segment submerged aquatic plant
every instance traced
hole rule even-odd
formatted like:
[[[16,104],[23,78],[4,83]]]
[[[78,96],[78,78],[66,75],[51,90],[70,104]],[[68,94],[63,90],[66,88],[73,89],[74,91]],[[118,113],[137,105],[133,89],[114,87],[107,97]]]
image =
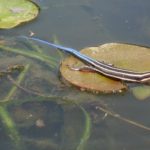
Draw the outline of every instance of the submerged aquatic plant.
[[[48,96],[41,93],[36,92],[29,89],[24,88],[21,84],[25,81],[27,75],[30,70],[32,65],[31,65],[29,61],[28,64],[24,65],[24,67],[20,72],[17,78],[15,79],[14,80],[12,76],[13,74],[14,73],[9,71],[8,73],[4,75],[13,85],[10,89],[7,94],[0,102],[1,103],[0,110],[0,116],[5,127],[6,131],[10,136],[10,138],[12,141],[16,150],[25,149],[27,148],[24,145],[24,138],[20,134],[16,125],[16,122],[14,122],[14,118],[8,113],[10,113],[7,108],[7,107],[12,105],[13,104],[21,105],[22,103],[26,103],[27,101],[31,102],[34,101],[38,102],[39,101],[43,102],[43,99],[48,99],[48,101],[53,101],[57,102],[59,98],[62,104],[62,100],[66,103],[70,103],[68,99],[66,101],[64,97],[63,100],[61,96],[49,95]],[[47,64],[51,68],[55,68],[57,65],[57,60],[56,60],[52,57],[49,58],[48,56],[44,54],[42,50],[36,45],[30,43],[32,48],[36,50],[34,52],[22,49],[19,49],[3,45],[0,46],[1,50],[4,51],[11,53],[17,54],[30,57],[31,58],[37,59]],[[79,150],[83,150],[90,135],[90,129],[91,131],[90,124],[90,118],[88,114],[84,108],[77,104],[74,105],[79,108],[83,114],[85,118],[85,123],[83,127],[83,134],[81,134],[81,140],[79,144],[77,149]],[[39,97],[38,99],[18,100],[16,100],[16,92],[17,94],[19,89],[20,90],[24,91],[29,94]],[[55,144],[51,142],[52,143],[48,146],[56,145]],[[30,140],[27,141],[30,142]],[[61,53],[60,56],[61,58]]]
[[[54,75],[56,78],[56,68],[58,69],[59,58],[57,56],[57,59],[52,56],[46,54],[50,52],[45,51],[35,43],[27,40],[22,42],[24,42],[24,46],[20,47],[16,45],[11,43],[11,40],[8,45],[7,41],[0,45],[1,55],[6,56],[5,60],[8,64],[11,62],[12,56],[15,57],[15,64],[17,61],[17,56],[21,60],[17,62],[24,66],[24,70],[20,70],[18,77],[14,77],[13,74],[6,74],[4,80],[8,79],[9,83],[13,85],[8,92],[4,98],[1,98],[0,115],[5,127],[6,133],[10,135],[10,139],[11,139],[16,149],[28,149],[24,145],[24,141],[34,144],[39,145],[43,148],[43,145],[55,148],[53,149],[58,149],[57,145],[54,141],[45,139],[44,141],[39,141],[36,139],[31,139],[23,137],[19,131],[17,124],[14,119],[10,114],[10,112],[7,108],[12,105],[16,105],[20,106],[28,102],[38,102],[42,103],[45,101],[53,101],[65,111],[68,112],[68,109],[73,106],[79,109],[81,114],[84,118],[84,122],[81,122],[82,132],[74,131],[79,133],[78,138],[79,136],[78,143],[74,144],[76,150],[83,150],[87,149],[88,141],[91,135],[92,123],[91,117],[89,112],[76,101],[76,99],[72,99],[68,96],[61,96],[61,93],[57,93],[58,91],[55,92],[54,85],[57,86],[53,81],[52,86],[49,84],[53,79],[50,73],[54,71]],[[98,107],[98,111],[99,110],[111,116],[119,119],[125,122],[150,132],[150,128],[136,122],[123,117],[116,113],[103,108],[104,107]],[[47,87],[40,85],[44,82],[48,85]],[[37,118],[43,120],[43,126],[40,127],[43,128],[46,126],[44,120]],[[21,109],[18,111],[24,113],[26,118],[26,113]],[[35,80],[38,85],[34,85],[34,78],[39,80]],[[35,122],[33,120],[27,125],[31,125]],[[62,58],[62,53],[56,53]],[[37,64],[37,62],[42,63],[42,67]],[[51,86],[50,91],[48,88],[49,85]],[[63,126],[67,131],[67,126]],[[63,139],[65,135],[61,134]],[[47,68],[42,69],[43,66]],[[25,93],[27,94],[22,94],[21,92]],[[71,119],[75,119],[72,116]],[[45,91],[48,89],[49,92]],[[17,43],[16,41],[12,43]],[[68,59],[64,61],[66,61],[70,58],[66,58]],[[44,112],[44,109],[41,110]],[[40,70],[38,73],[38,69]],[[45,144],[42,143],[45,142]],[[27,121],[29,120],[24,120]]]

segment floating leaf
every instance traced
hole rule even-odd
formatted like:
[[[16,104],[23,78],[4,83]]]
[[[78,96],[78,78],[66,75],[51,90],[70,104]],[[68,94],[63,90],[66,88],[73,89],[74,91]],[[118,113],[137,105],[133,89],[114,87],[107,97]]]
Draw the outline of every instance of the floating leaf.
[[[5,0],[0,0],[0,28],[12,28],[20,24],[21,23],[29,21],[33,19],[37,16],[39,12],[39,8],[32,2],[28,0],[13,0],[9,1]]]
[[[112,64],[117,67],[134,71],[139,72],[143,72],[150,71],[150,49],[145,47],[133,45],[117,43],[107,43],[109,44],[105,44],[98,47],[89,47],[82,50],[81,49],[81,53],[83,53],[95,59],[102,61],[106,62],[104,63]],[[108,93],[116,92],[127,88],[125,84],[123,84],[123,82],[111,79],[97,73],[92,72],[88,72],[76,71],[70,68],[76,68],[80,67],[84,65],[81,61],[71,56],[71,57],[66,58],[62,63],[61,68],[60,66],[60,71],[65,80],[69,81],[71,83],[76,86],[87,90]]]
[[[140,100],[144,100],[148,98],[149,96],[150,98],[150,86],[144,85],[145,86],[140,86],[132,88],[133,95],[138,99]]]

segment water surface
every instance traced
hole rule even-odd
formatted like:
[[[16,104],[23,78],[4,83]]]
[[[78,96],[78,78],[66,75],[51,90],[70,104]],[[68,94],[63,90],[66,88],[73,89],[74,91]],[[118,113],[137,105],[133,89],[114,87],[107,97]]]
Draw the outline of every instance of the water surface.
[[[150,127],[149,114],[150,96],[144,101],[140,101],[134,96],[130,90],[122,94],[95,94],[82,91],[66,84],[61,80],[59,72],[59,64],[65,55],[51,49],[44,45],[40,45],[40,49],[42,49],[47,55],[57,59],[56,60],[54,67],[48,65],[44,62],[28,57],[17,54],[9,54],[5,52],[0,53],[3,58],[1,61],[1,69],[12,63],[23,63],[24,65],[30,63],[32,68],[28,71],[22,84],[27,88],[37,92],[44,93],[47,97],[42,98],[38,95],[26,92],[20,89],[12,96],[12,100],[1,105],[1,112],[0,132],[0,149],[6,150],[10,149],[37,150],[92,150],[125,150],[129,149],[144,150],[148,150],[150,146],[150,131],[116,118],[104,112],[99,108],[104,108],[119,115],[142,124],[146,126]],[[133,1],[129,0],[67,0],[33,0],[38,4],[41,9],[39,17],[32,21],[10,30],[0,30],[0,35],[11,42],[8,44],[12,47],[22,48],[28,51],[37,51],[32,47],[28,41],[21,40],[15,37],[19,35],[25,35],[29,36],[32,31],[36,37],[52,41],[56,38],[60,43],[74,48],[79,49],[89,46],[96,46],[104,43],[115,42],[129,43],[141,45],[150,46],[150,28],[149,30],[150,22],[150,2],[147,0],[137,0]],[[4,77],[1,82],[0,94],[1,100],[5,97],[13,85]],[[9,127],[4,118],[9,118],[13,123]],[[17,78],[18,72],[15,72],[12,77]],[[12,39],[7,38],[12,36]],[[12,43],[18,43],[15,45]]]

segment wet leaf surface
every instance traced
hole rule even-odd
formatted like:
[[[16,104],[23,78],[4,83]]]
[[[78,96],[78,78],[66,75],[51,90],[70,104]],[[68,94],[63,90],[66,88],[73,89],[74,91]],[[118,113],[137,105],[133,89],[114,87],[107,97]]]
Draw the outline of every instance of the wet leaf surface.
[[[39,12],[39,8],[32,2],[28,0],[14,0],[8,1],[4,0],[0,0],[0,28],[6,29],[15,27],[21,23],[29,21],[37,17],[37,16]]]
[[[99,60],[109,64],[111,64],[117,67],[130,70],[137,72],[143,72],[150,71],[150,49],[148,48],[134,45],[117,43],[107,43],[109,44],[105,44],[98,47],[89,47],[82,50],[80,51],[83,53],[97,60]],[[127,87],[122,81],[118,81],[105,77],[102,75],[92,72],[86,72],[76,71],[70,68],[78,68],[84,65],[82,62],[77,59],[73,57],[67,57],[62,63],[61,68],[60,66],[60,71],[64,79],[76,86],[87,90],[100,92],[109,93],[117,92],[127,88]]]

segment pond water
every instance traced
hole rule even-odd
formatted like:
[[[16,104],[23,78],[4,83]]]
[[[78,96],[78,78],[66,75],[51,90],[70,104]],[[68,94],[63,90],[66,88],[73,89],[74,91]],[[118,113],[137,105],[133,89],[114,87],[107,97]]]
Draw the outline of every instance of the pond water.
[[[129,85],[130,89],[122,93],[114,94],[96,94],[80,90],[64,82],[61,78],[59,71],[59,65],[62,59],[68,55],[55,51],[47,46],[18,38],[17,36],[24,35],[28,36],[32,33],[37,37],[51,41],[56,41],[60,43],[80,50],[85,47],[101,45],[101,44],[113,42],[130,43],[139,45],[150,46],[150,18],[150,1],[146,0],[136,0],[132,2],[131,0],[80,0],[33,0],[40,6],[40,14],[36,19],[30,22],[9,30],[0,30],[0,35],[5,41],[7,47],[4,51],[0,51],[0,68],[4,69],[13,64],[23,64],[26,70],[23,74],[19,75],[20,71],[14,71],[12,75],[1,79],[0,92],[1,103],[0,108],[0,149],[6,150],[10,149],[19,150],[89,150],[125,150],[129,149],[144,150],[148,150],[150,146],[150,122],[149,118],[150,112],[150,95],[142,101],[135,97],[131,89],[138,85],[133,84]],[[22,85],[16,89],[14,87],[14,80]]]

